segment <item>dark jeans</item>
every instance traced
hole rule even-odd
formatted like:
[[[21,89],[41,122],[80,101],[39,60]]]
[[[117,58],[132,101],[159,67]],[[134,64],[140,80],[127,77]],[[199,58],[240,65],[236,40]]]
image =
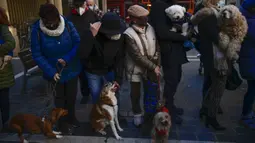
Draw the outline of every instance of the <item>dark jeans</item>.
[[[10,112],[10,108],[9,93],[9,88],[3,88],[5,89],[0,89],[0,107],[2,119],[2,124],[8,123],[6,122],[9,120]]]
[[[172,111],[174,104],[174,96],[176,92],[181,79],[182,73],[182,65],[176,65],[166,69],[163,67],[164,78],[163,76],[165,83],[164,89],[164,93],[163,95],[166,100],[166,106],[171,114],[173,114],[173,111]]]
[[[67,117],[63,117],[60,122],[66,122],[70,124],[72,124],[74,123],[76,118],[75,117],[75,105],[77,93],[77,87],[78,77],[77,77],[73,79],[68,81],[69,82],[64,83],[60,84],[62,83],[57,84],[56,88],[56,92],[55,105],[57,108],[63,108],[69,111]]]
[[[104,82],[112,82],[114,79],[114,73],[112,72],[110,72],[105,75],[100,75],[94,74],[87,72],[86,71],[86,75],[88,79],[88,85],[90,89],[91,93],[92,99],[93,104],[96,104],[99,98]],[[104,81],[105,80],[107,81]]]
[[[80,88],[82,96],[89,96],[90,92],[88,84],[88,79],[84,72],[80,72],[82,73],[79,75]]]
[[[252,112],[254,102],[255,98],[255,80],[247,80],[248,86],[247,92],[244,97],[243,103],[243,107],[242,114],[244,116],[249,116]]]

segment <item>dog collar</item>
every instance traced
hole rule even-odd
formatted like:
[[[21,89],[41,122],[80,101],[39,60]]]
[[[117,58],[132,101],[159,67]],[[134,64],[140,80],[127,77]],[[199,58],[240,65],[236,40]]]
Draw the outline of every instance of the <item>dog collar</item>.
[[[160,130],[157,130],[159,129],[155,128],[157,135],[158,135],[162,136],[167,135],[167,130],[162,130],[164,129]]]

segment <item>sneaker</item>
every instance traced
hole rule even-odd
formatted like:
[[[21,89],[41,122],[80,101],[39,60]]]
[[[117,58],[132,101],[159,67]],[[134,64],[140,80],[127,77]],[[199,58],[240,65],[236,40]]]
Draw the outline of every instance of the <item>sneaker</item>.
[[[136,114],[138,115],[134,115],[134,124],[136,127],[140,127],[142,123],[142,114]]]

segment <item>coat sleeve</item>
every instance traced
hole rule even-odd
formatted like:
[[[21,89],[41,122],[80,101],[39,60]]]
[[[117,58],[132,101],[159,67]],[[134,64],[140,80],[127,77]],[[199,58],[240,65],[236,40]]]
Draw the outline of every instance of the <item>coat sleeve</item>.
[[[215,15],[210,15],[212,16],[209,16],[202,21],[205,29],[208,32],[205,32],[208,38],[211,39],[212,42],[216,45],[220,44],[219,43],[219,29],[218,24],[217,20],[218,21]]]
[[[34,60],[40,69],[47,75],[53,79],[54,76],[57,72],[57,70],[50,65],[45,56],[43,56],[43,54],[41,50],[44,47],[41,47],[41,44],[38,38],[38,34],[41,34],[37,31],[40,30],[35,27],[32,28],[31,37],[31,46],[32,56]]]
[[[73,46],[71,51],[66,55],[63,57],[64,61],[68,64],[76,55],[77,57],[77,50],[79,46],[80,42],[80,37],[74,26],[71,22],[66,23],[69,24],[70,29],[70,33],[69,33],[71,37],[72,42],[72,46]]]
[[[89,56],[92,50],[96,39],[95,38],[92,34],[92,32],[88,29],[84,31],[83,32],[81,35],[81,40],[80,45],[83,45],[81,46],[79,46],[78,51],[78,55],[80,59],[84,60],[88,59]],[[86,46],[84,48],[83,44],[84,45]]]
[[[165,13],[165,9],[166,7],[164,3],[160,2],[155,2],[152,6],[152,10],[150,16],[152,24],[154,28],[159,39],[160,40],[162,40],[167,41],[167,40],[175,42],[185,42],[183,41],[188,40],[188,38],[178,33],[170,31],[169,27],[167,23],[167,18]]]
[[[142,55],[139,49],[136,45],[135,40],[134,40],[127,35],[125,35],[125,41],[127,54],[128,53],[132,59],[133,60],[140,66],[150,70],[154,70],[155,69],[157,65],[156,65],[152,62],[145,56]]]
[[[4,44],[1,44],[0,47],[0,53],[4,55],[6,55],[11,52],[12,52],[15,47],[16,43],[15,44],[15,40],[14,38],[9,30],[8,26],[6,25],[1,25],[0,28],[2,29],[0,29],[2,37],[3,37]]]
[[[115,77],[116,81],[120,84],[122,84],[123,76],[124,72],[125,60],[125,52],[124,39],[122,39],[122,42],[119,50],[116,56],[115,62],[116,61],[114,72],[115,70]]]

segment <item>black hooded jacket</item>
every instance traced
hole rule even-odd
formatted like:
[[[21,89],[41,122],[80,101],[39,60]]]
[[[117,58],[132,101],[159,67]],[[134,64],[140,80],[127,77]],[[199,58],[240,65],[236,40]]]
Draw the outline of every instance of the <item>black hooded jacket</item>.
[[[150,24],[154,27],[160,47],[161,54],[161,58],[162,66],[166,68],[170,68],[173,66],[179,65],[188,62],[186,55],[186,52],[183,46],[184,41],[189,39],[187,37],[183,36],[179,33],[173,32],[169,30],[172,28],[172,23],[170,19],[166,16],[165,9],[169,7],[170,5],[174,4],[174,1],[170,0],[156,0],[152,2],[152,4],[151,11],[149,16],[150,20]]]

